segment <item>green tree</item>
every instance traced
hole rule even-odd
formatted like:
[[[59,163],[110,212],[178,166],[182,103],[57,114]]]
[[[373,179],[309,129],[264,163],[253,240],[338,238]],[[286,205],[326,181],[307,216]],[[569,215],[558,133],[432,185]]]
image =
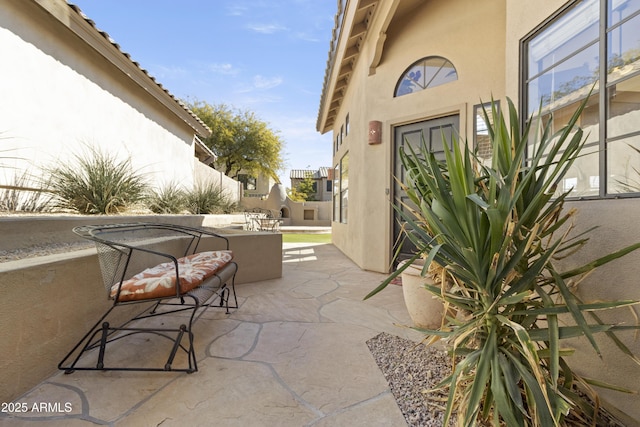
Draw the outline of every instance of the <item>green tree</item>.
[[[218,156],[216,167],[232,178],[237,178],[240,171],[248,174],[257,176],[261,173],[277,178],[277,172],[283,169],[284,163],[281,153],[283,146],[283,142],[277,132],[270,129],[267,123],[259,119],[253,112],[246,110],[236,110],[224,104],[211,105],[203,101],[194,101],[187,104],[188,108],[193,112],[211,129],[213,133],[203,142]]]
[[[311,173],[307,173],[304,178],[296,187],[296,191],[303,196],[305,201],[314,201],[317,189],[317,184],[313,179]]]
[[[287,188],[287,194],[290,199],[295,202],[302,202],[306,201],[306,195],[301,193],[295,188],[291,189]]]

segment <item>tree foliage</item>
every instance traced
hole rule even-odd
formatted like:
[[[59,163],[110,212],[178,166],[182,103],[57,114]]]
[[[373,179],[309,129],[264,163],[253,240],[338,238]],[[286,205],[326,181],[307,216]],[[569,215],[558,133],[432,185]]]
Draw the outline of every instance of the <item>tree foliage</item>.
[[[188,108],[193,111],[213,132],[204,142],[218,157],[215,167],[234,179],[241,172],[257,176],[260,172],[270,176],[277,177],[277,172],[283,169],[284,163],[281,153],[284,144],[277,132],[270,129],[267,123],[259,119],[253,112],[246,110],[236,110],[224,104],[211,105],[203,101],[195,101],[187,104]]]
[[[303,195],[305,201],[315,201],[316,189],[317,185],[309,172],[305,177],[296,187],[297,192]]]
[[[290,199],[295,202],[302,202],[306,201],[306,195],[301,193],[295,188],[289,189],[288,187],[287,192],[287,194]]]

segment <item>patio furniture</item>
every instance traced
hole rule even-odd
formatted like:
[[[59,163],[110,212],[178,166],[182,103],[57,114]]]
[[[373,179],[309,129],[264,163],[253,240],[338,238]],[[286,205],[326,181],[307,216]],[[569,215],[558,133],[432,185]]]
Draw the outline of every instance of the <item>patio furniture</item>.
[[[245,212],[246,229],[252,231],[266,231],[275,232],[279,231],[282,222],[281,215],[281,211],[258,208],[253,209]]]
[[[275,232],[279,231],[281,222],[282,222],[281,215],[281,211],[266,210],[264,217],[259,220],[260,228],[261,231],[266,231]]]
[[[245,229],[249,231],[260,231],[260,220],[265,217],[265,213],[260,209],[253,209],[245,212]]]
[[[224,308],[228,314],[230,308],[238,308],[234,282],[237,267],[226,238],[206,229],[156,223],[135,223],[83,226],[74,228],[73,233],[95,242],[104,285],[109,299],[113,301],[111,306],[59,364],[58,368],[70,373],[77,370],[182,371],[190,373],[197,371],[194,343],[193,324],[210,306]],[[143,366],[130,366],[127,360],[119,362],[123,346],[116,348],[115,343],[125,344],[126,338],[133,339],[137,345],[149,345],[151,349],[136,349],[136,361],[148,362]],[[114,309],[137,305],[144,307],[119,326],[114,326],[108,321]],[[157,353],[168,350],[168,356],[157,363]],[[184,367],[178,368],[172,366],[177,357]],[[224,249],[202,251],[202,246]],[[134,340],[142,333],[145,340]]]

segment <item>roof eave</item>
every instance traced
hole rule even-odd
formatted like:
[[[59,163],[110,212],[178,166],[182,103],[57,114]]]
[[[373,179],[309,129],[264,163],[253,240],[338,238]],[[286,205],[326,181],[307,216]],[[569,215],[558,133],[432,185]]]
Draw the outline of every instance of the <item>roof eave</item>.
[[[331,130],[336,118],[337,113],[342,102],[350,77],[360,53],[364,40],[367,36],[368,30],[380,0],[350,0],[358,2],[355,9],[350,9],[347,1],[339,2],[339,9],[336,15],[328,57],[316,126],[317,131],[323,134]],[[346,13],[352,11],[352,15],[347,17]],[[349,28],[344,28],[347,23]]]

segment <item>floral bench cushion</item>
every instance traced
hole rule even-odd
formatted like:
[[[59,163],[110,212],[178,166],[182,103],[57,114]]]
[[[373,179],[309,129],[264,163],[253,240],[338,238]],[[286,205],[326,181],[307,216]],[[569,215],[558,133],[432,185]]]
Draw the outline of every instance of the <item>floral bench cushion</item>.
[[[146,269],[127,280],[123,281],[118,299],[119,302],[137,300],[141,300],[176,296],[176,279],[175,264],[171,262],[165,262],[154,267]],[[231,250],[221,250],[197,253],[178,259],[178,267],[180,279],[180,294],[186,293],[202,284],[208,278],[212,276],[234,258]],[[110,297],[115,299],[120,283],[116,283],[111,288]]]

